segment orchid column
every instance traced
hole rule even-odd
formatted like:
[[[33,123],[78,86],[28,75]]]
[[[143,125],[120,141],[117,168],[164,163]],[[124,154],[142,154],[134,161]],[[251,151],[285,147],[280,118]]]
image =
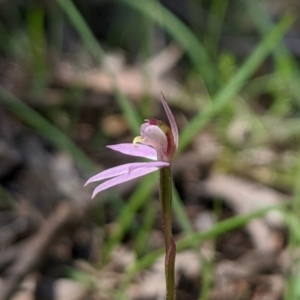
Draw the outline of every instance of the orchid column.
[[[162,121],[155,119],[147,119],[140,129],[141,136],[136,137],[132,143],[126,143],[108,146],[107,147],[113,150],[128,155],[143,157],[152,160],[151,162],[144,162],[130,163],[114,167],[101,172],[92,177],[87,181],[86,185],[92,182],[109,179],[97,186],[93,193],[92,198],[100,192],[114,186],[122,183],[145,175],[155,171],[160,170],[160,193],[162,212],[163,228],[165,240],[165,246],[166,254],[165,261],[166,293],[166,299],[171,300],[175,299],[175,286],[174,271],[176,248],[172,235],[172,187],[171,164],[178,146],[178,129],[173,115],[163,95],[162,94],[161,100],[169,121],[169,125]]]

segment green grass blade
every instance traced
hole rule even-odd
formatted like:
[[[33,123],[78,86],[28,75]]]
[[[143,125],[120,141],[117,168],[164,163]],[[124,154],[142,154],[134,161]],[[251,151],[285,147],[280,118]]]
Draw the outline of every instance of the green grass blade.
[[[255,25],[262,35],[262,36],[266,36],[274,26],[274,23],[272,22],[268,13],[267,14],[259,1],[252,1],[244,0],[244,4],[245,3],[250,16]],[[285,41],[280,41],[277,47],[274,49],[273,54],[279,68],[278,70],[286,75],[292,75],[296,70],[297,63],[289,51],[284,42]]]
[[[275,63],[275,68],[277,76],[280,77],[280,84],[276,85],[270,84],[270,91],[274,98],[273,103],[269,110],[269,114],[275,114],[279,116],[287,115],[291,109],[292,102],[295,98],[297,100],[297,104],[299,107],[300,99],[300,95],[298,89],[298,83],[300,79],[298,68],[298,64],[296,60],[290,52],[283,39],[274,50],[273,55]],[[269,14],[258,1],[250,1],[244,0],[250,17],[258,30],[262,36],[266,36],[271,29],[273,28],[274,24]]]
[[[154,179],[157,178],[156,174],[152,174],[143,179],[135,191],[129,199],[127,204],[124,208],[116,223],[118,224],[115,230],[107,242],[106,246],[105,257],[118,245],[128,230],[136,213],[144,204],[147,199],[150,195],[158,181]],[[174,187],[173,192],[173,202],[175,215],[181,227],[187,233],[192,233],[193,231],[192,227],[188,218],[186,214],[178,193]]]
[[[140,127],[143,122],[140,116],[134,108],[132,104],[131,103],[118,88],[119,87],[115,86],[116,94],[116,98],[120,107],[122,110],[129,124],[131,131],[134,135],[139,135],[140,133]]]
[[[143,215],[141,218],[141,223],[139,227],[139,229],[134,238],[134,247],[136,256],[139,257],[143,254],[147,253],[149,244],[149,235],[150,237],[153,230],[153,225],[157,215],[157,213],[156,204],[155,206],[150,196],[150,199],[143,205]]]
[[[14,96],[5,89],[0,86],[0,104],[7,109],[11,110],[14,113],[22,120],[34,128],[38,132],[48,139],[55,145],[59,148],[72,154],[74,160],[78,165],[81,170],[85,172],[86,175],[90,174],[96,171],[96,169],[93,163],[72,141],[62,132],[48,121],[42,116],[23,102]]]
[[[218,223],[211,229],[207,231],[194,233],[176,242],[177,244],[177,251],[179,252],[193,247],[206,240],[216,238],[226,233],[239,228],[245,225],[252,220],[263,216],[267,213],[272,210],[280,210],[289,204],[287,201],[286,203],[279,205],[264,208],[249,214],[236,216],[225,220]],[[128,273],[123,283],[123,288],[128,284],[134,275],[138,272],[151,266],[158,258],[164,254],[164,249],[160,249],[156,251],[151,253],[138,261],[134,264],[128,267]]]
[[[228,0],[212,0],[211,3],[208,22],[207,27],[207,34],[205,38],[205,45],[209,52],[211,57],[215,59],[217,58],[218,46],[220,36],[221,36],[223,24],[228,4]]]
[[[117,226],[109,238],[106,244],[106,248],[104,252],[104,261],[108,258],[112,250],[120,243],[131,224],[137,211],[142,207],[147,199],[150,195],[153,189],[154,184],[158,181],[154,179],[157,178],[157,174],[150,174],[141,181],[136,189],[129,199],[121,214],[116,222]]]
[[[285,15],[281,21],[268,35],[253,52],[243,65],[240,68],[230,82],[215,95],[210,103],[191,120],[181,132],[180,139],[179,151],[182,151],[191,141],[198,132],[215,116],[222,111],[222,110],[231,99],[239,92],[246,82],[253,74],[267,56],[281,39],[293,23],[294,19],[291,15]]]
[[[0,22],[0,42],[1,40],[0,47],[1,51],[3,51],[7,57],[9,57],[11,56],[10,41],[9,34],[7,29],[4,25],[1,19]]]
[[[84,44],[98,61],[101,63],[103,59],[105,53],[84,19],[72,1],[68,0],[56,0],[70,20],[75,29],[76,29]],[[108,65],[103,66],[103,67],[111,79],[116,91],[116,97],[119,105],[123,111],[133,133],[138,134],[141,121],[139,116],[134,108],[130,102],[121,92],[116,84],[116,80],[114,75],[110,69]]]
[[[178,193],[177,189],[173,186],[173,207],[174,213],[179,224],[184,232],[187,234],[193,233],[194,231],[192,227],[191,223],[186,213],[186,211]]]
[[[104,56],[104,51],[100,45],[99,44],[94,35],[91,31],[85,20],[83,18],[79,11],[76,7],[72,1],[66,0],[56,0],[66,15],[67,15],[74,27],[77,31],[82,40],[85,45],[98,61],[101,63]]]
[[[152,19],[169,33],[186,51],[193,65],[197,71],[202,77],[209,91],[215,86],[216,74],[214,71],[215,66],[211,62],[207,53],[205,49],[199,40],[192,32],[189,28],[176,17],[167,9],[157,1],[149,0],[145,1],[127,0],[122,0],[123,3],[139,11],[147,16]]]

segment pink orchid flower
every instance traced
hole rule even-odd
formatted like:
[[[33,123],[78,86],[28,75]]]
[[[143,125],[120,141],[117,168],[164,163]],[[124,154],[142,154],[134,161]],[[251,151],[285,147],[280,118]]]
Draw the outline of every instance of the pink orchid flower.
[[[165,111],[169,121],[170,126],[164,122],[156,119],[147,119],[144,124],[141,125],[140,130],[141,136],[136,137],[133,141],[133,143],[125,143],[106,146],[109,148],[127,155],[142,157],[152,160],[151,162],[143,162],[129,163],[114,167],[103,171],[90,178],[85,185],[95,181],[107,180],[95,188],[92,197],[93,198],[100,192],[109,188],[156,171],[164,167],[170,166],[178,146],[178,129],[173,115],[163,95],[162,94],[161,99]]]

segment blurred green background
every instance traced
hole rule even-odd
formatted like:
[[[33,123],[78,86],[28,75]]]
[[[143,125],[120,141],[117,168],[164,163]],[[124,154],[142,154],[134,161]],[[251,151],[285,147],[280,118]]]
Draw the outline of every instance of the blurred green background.
[[[299,70],[300,44],[299,1],[217,0],[206,1],[98,0],[14,1],[0,0],[0,215],[0,251],[12,254],[12,248],[34,236],[62,202],[70,203],[78,211],[88,210],[67,242],[57,236],[56,245],[47,255],[42,254],[42,262],[22,276],[21,281],[35,270],[43,278],[35,281],[35,299],[50,299],[42,288],[50,277],[55,281],[65,278],[83,287],[83,297],[73,299],[159,299],[159,292],[154,287],[149,295],[143,290],[141,276],[162,257],[160,233],[159,203],[157,199],[157,176],[150,176],[98,196],[94,203],[89,200],[91,190],[83,187],[85,180],[99,170],[130,161],[105,149],[106,144],[130,142],[139,132],[143,119],[151,117],[166,119],[159,98],[162,90],[175,116],[180,132],[180,144],[174,167],[174,232],[180,253],[190,252],[196,255],[197,271],[189,276],[178,271],[178,299],[267,299],[299,299],[300,192],[299,188],[300,172],[300,101]],[[232,263],[238,270],[252,254],[258,266],[255,270],[248,268],[241,274],[229,271],[217,273],[225,263]],[[131,257],[121,268],[113,257],[120,256],[120,248]],[[0,261],[0,268],[3,280],[9,282],[9,267]],[[109,273],[115,279],[102,284]],[[274,259],[265,267],[265,257]],[[62,256],[58,248],[68,252]],[[204,254],[207,246],[210,254]]]

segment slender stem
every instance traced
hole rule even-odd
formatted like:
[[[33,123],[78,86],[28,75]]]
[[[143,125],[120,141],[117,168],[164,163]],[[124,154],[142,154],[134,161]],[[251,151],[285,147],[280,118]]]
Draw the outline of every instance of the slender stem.
[[[172,217],[171,213],[172,205],[172,179],[170,167],[165,167],[161,169],[160,170],[160,192],[161,204],[162,214],[163,228],[165,240],[165,248],[167,254],[168,250],[172,237]]]
[[[176,248],[175,243],[172,237],[172,177],[170,167],[165,167],[160,170],[160,193],[162,213],[163,233],[164,231],[165,245],[166,254],[165,261],[165,267],[166,289],[166,300],[175,300],[175,262]]]

